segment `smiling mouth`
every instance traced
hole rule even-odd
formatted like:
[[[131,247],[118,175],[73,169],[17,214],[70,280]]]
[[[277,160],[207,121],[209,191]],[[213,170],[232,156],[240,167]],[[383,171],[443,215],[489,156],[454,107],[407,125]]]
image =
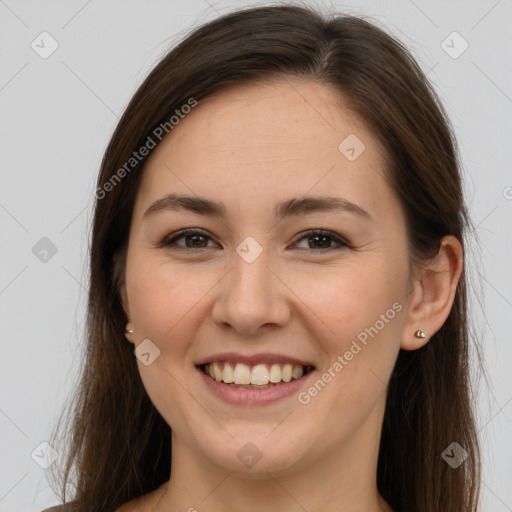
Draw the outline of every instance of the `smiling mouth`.
[[[249,365],[223,361],[225,362],[213,362],[199,366],[201,370],[212,379],[235,388],[250,389],[265,389],[287,383],[301,378],[314,370],[314,366],[307,366],[284,363],[263,364]]]

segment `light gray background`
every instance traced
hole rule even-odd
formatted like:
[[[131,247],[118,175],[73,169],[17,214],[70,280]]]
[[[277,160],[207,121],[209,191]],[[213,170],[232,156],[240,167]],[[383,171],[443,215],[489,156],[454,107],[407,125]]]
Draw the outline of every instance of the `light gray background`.
[[[0,399],[0,511],[38,511],[57,502],[45,478],[45,472],[30,455],[46,440],[76,377],[80,360],[80,342],[84,322],[89,234],[95,181],[102,155],[118,119],[134,91],[167,48],[178,41],[192,27],[248,2],[192,0],[142,2],[114,0],[32,1],[0,0],[0,150],[1,172],[0,203],[1,248],[0,303],[2,339],[0,365],[1,392]],[[512,98],[511,48],[512,0],[452,1],[396,0],[383,2],[358,1],[321,4],[344,12],[368,14],[383,24],[413,51],[444,101],[459,140],[468,200],[481,246],[475,245],[469,267],[482,288],[475,293],[473,316],[483,345],[490,382],[481,384],[479,420],[484,459],[482,512],[512,511],[512,423],[512,381],[509,368],[511,360],[512,274],[510,268],[512,184],[510,161]],[[39,35],[45,30],[58,42],[58,49],[45,60],[32,49],[31,43],[42,45]],[[31,250],[42,237],[50,238],[58,252],[43,263]],[[440,45],[455,30],[470,44],[458,58],[452,58],[464,42],[450,37],[445,44],[452,46],[452,57]],[[49,452],[42,447],[35,451],[45,460]]]

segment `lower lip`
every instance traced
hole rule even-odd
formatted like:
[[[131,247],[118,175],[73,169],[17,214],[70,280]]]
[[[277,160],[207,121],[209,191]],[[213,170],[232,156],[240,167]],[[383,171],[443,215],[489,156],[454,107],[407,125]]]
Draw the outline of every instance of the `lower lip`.
[[[229,403],[236,405],[264,405],[275,402],[291,395],[296,394],[309,378],[313,371],[311,371],[302,377],[291,381],[287,383],[282,383],[270,388],[262,389],[251,389],[235,388],[211,378],[200,368],[198,368],[201,377],[206,385],[216,396]]]

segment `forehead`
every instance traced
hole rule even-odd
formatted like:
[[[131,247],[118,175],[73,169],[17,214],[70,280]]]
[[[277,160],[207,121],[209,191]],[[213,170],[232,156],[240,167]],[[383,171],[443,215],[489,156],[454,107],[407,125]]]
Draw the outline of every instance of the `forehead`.
[[[215,147],[216,151],[226,151],[232,154],[239,150],[238,156],[242,161],[247,151],[258,153],[258,160],[270,160],[274,157],[287,156],[291,158],[299,158],[301,154],[307,155],[321,151],[337,152],[339,142],[350,132],[358,132],[361,138],[367,138],[364,122],[350,107],[347,101],[336,91],[326,85],[311,81],[281,80],[236,86],[225,89],[202,101],[198,107],[182,120],[169,136],[169,144],[175,147],[185,143],[187,147],[202,150]]]
[[[139,203],[153,200],[167,192],[177,192],[207,196],[215,195],[219,199],[235,197],[239,202],[243,199],[264,202],[293,195],[299,197],[311,191],[320,194],[327,194],[335,189],[352,196],[351,199],[362,201],[370,208],[377,196],[391,193],[383,179],[385,153],[376,137],[340,94],[331,87],[311,81],[283,80],[231,87],[221,91],[203,101],[181,120],[156,148],[146,164],[138,198]]]

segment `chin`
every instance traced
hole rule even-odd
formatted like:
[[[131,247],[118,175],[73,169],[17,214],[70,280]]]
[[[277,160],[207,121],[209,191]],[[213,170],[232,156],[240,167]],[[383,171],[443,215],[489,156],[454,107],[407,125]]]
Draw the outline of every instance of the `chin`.
[[[299,464],[306,454],[301,450],[307,443],[297,441],[290,443],[291,435],[280,437],[273,433],[266,437],[261,435],[252,436],[246,432],[241,436],[236,435],[227,443],[220,442],[214,446],[210,445],[204,448],[204,454],[214,465],[225,471],[233,472],[245,475],[251,479],[261,479],[268,478],[268,472],[273,473],[291,470]]]

